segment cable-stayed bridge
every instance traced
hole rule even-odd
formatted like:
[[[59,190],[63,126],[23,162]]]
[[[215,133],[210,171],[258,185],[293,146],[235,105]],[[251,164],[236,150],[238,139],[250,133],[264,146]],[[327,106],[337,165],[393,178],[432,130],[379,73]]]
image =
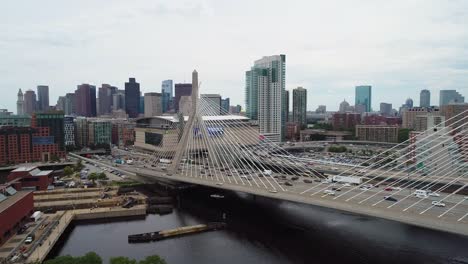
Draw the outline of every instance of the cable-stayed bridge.
[[[420,226],[459,234],[468,235],[468,110],[419,133],[414,133],[408,141],[388,149],[364,162],[338,174],[349,179],[359,179],[360,183],[354,184],[333,183],[304,159],[298,159],[260,133],[258,128],[251,126],[247,119],[239,116],[230,116],[209,100],[198,96],[198,75],[194,71],[192,80],[191,113],[187,118],[181,115],[168,118],[164,124],[165,134],[159,144],[155,146],[154,153],[146,161],[146,165],[137,169],[139,175],[146,177],[156,177],[208,186],[223,189],[244,192],[262,196],[316,205],[398,221]]]

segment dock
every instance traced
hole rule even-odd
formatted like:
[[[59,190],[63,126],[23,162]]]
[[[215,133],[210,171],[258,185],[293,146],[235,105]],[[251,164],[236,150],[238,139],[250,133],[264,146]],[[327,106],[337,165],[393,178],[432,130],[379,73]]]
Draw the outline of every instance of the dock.
[[[60,211],[56,213],[58,216],[58,220],[51,225],[48,231],[49,235],[35,247],[28,257],[25,263],[35,263],[37,262],[42,263],[45,259],[50,251],[72,221],[79,220],[103,219],[138,216],[142,216],[146,215],[146,205],[137,205],[129,209],[120,207],[106,208],[81,209],[70,211]]]
[[[216,230],[223,229],[226,227],[226,223],[222,222],[212,222],[207,224],[202,224],[190,226],[181,227],[173,229],[158,231],[154,232],[137,234],[129,235],[128,238],[128,243],[139,243],[155,241],[187,235]]]

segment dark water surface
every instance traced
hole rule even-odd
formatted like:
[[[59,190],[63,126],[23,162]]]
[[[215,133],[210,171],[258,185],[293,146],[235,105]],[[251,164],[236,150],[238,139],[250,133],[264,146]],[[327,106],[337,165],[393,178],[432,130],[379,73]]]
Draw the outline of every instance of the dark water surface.
[[[214,199],[209,197],[214,191],[201,188],[181,194],[180,207],[171,214],[163,216],[150,215],[143,219],[113,222],[77,224],[63,239],[63,243],[54,248],[52,255],[81,255],[94,250],[107,261],[111,256],[127,256],[140,259],[148,255],[158,254],[166,259],[169,264],[191,263],[195,264],[216,263],[238,264],[243,263],[382,263],[468,263],[468,237],[429,230],[376,218],[362,216],[306,205],[274,200],[236,193],[225,193],[225,199]],[[150,243],[138,244],[128,244],[127,235],[221,220],[223,213],[226,213],[228,226],[226,230],[210,232]]]

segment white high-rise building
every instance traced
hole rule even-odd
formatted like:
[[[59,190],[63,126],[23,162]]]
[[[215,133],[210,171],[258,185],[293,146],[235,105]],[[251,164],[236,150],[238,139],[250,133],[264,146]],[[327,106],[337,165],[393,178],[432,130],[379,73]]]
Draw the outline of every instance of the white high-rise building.
[[[246,72],[246,98],[247,116],[254,120],[258,120],[260,134],[265,137],[275,142],[279,142],[284,139],[286,115],[285,88],[285,55],[274,55],[265,57],[254,62],[254,66],[250,70]]]

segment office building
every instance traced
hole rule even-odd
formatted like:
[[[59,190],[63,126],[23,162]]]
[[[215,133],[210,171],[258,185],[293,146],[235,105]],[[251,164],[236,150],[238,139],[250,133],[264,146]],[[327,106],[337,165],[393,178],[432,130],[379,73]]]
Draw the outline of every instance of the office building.
[[[174,103],[174,108],[175,112],[180,112],[179,110],[181,97],[184,96],[188,96],[190,97],[192,93],[192,84],[190,83],[178,83],[180,84],[175,84],[174,92],[175,92],[174,100],[173,105]]]
[[[450,104],[444,105],[440,107],[440,114],[445,117],[446,122],[446,126],[448,126],[455,130],[457,132],[461,131],[463,128],[468,129],[468,125],[462,125],[467,123],[468,109],[468,103],[452,103]]]
[[[203,111],[205,115],[215,115],[213,116],[221,115],[221,96],[218,94],[201,94],[200,97],[200,101],[203,103],[200,105],[204,106],[204,107]]]
[[[75,127],[74,118],[71,116],[65,116],[64,119],[64,141],[65,147],[71,147],[75,146],[76,139],[75,136]]]
[[[424,116],[428,114],[435,115],[439,115],[439,109],[435,108],[434,109],[430,108],[420,107],[412,107],[414,108],[404,109],[402,113],[402,128],[406,128],[414,130],[416,129],[416,117],[419,116]]]
[[[76,146],[80,147],[80,148],[88,146],[89,140],[89,123],[87,119],[83,117],[79,117],[75,119],[75,126]]]
[[[56,104],[55,110],[64,111],[65,109],[66,97],[64,96],[59,96]]]
[[[356,125],[355,132],[356,138],[360,141],[386,142],[387,143],[398,143],[398,133],[399,129],[398,126],[376,125]]]
[[[117,90],[115,94],[113,96],[112,110],[114,111],[121,110],[125,110],[125,90]]]
[[[334,113],[332,117],[332,125],[334,130],[348,130],[355,129],[355,126],[361,123],[361,114],[357,113],[351,113],[347,112],[349,113]]]
[[[297,87],[299,88],[293,89],[293,122],[295,122],[299,124],[300,128],[305,128],[307,124],[306,111],[307,113],[307,90],[301,87]]]
[[[89,129],[89,140],[88,144],[97,146],[100,145],[107,145],[111,144],[112,138],[112,125],[110,121],[100,120],[92,120],[94,121],[90,121],[88,125]]]
[[[425,89],[420,91],[420,107],[430,107],[430,91]]]
[[[360,105],[364,105],[365,107],[365,112],[371,112],[372,103],[371,99],[372,97],[371,86],[367,85],[364,85],[360,86],[356,86],[355,89],[355,106]]]
[[[144,116],[147,117],[162,115],[163,111],[162,110],[162,102],[163,98],[161,93],[156,93],[152,92],[154,93],[145,93],[144,96],[144,108],[145,106],[144,112]]]
[[[60,158],[65,157],[65,152],[60,150],[58,144],[54,144],[54,136],[50,135],[50,129],[47,127],[16,127],[4,126],[0,128],[0,165],[11,165],[21,163],[27,163],[39,161],[46,162],[50,161],[54,157]]]
[[[129,78],[129,82],[125,82],[125,109],[129,117],[130,118],[134,118],[138,117],[140,100],[140,83],[136,82],[135,78]]]
[[[31,122],[31,127],[48,127],[50,136],[53,137],[53,142],[59,146],[59,150],[63,151],[65,146],[64,141],[64,115],[62,111],[51,111],[38,113],[33,114]]]
[[[161,92],[162,96],[162,110],[164,114],[170,110],[170,101],[172,100],[173,94],[173,80],[165,80],[163,81],[162,82]]]
[[[112,86],[108,84],[102,84],[98,91],[98,106],[99,104],[98,113],[100,115],[107,115],[111,113],[112,111],[113,95],[117,92],[117,88]]]
[[[226,98],[221,100],[221,113],[222,115],[226,115],[230,113],[230,98]]]
[[[92,85],[86,84],[82,84],[77,86],[77,90],[75,92],[75,111],[78,116],[91,117],[96,117],[97,113],[96,104],[96,87]]]
[[[36,111],[37,102],[36,99],[36,93],[32,90],[27,90],[24,94],[24,114],[31,115]]]
[[[285,93],[285,55],[275,55],[262,58],[256,61],[249,71],[246,71],[246,87],[245,91],[246,99],[246,113],[249,118],[253,120],[258,120],[260,134],[264,137],[274,142],[279,142],[284,139],[285,131],[286,112]]]
[[[17,115],[23,115],[24,113],[24,97],[21,89],[19,89],[17,96],[17,112],[16,110]]]
[[[392,104],[386,103],[382,103],[384,102],[380,103],[380,114],[384,116],[388,116],[391,115],[392,108]]]
[[[65,100],[64,113],[65,115],[69,115],[76,114],[75,101],[75,93],[67,93],[65,96]]]
[[[49,109],[49,87],[44,85],[41,85],[37,86],[37,93],[38,97],[37,110],[42,111],[48,111]]]
[[[139,99],[139,107],[138,111],[139,115],[144,115],[145,109],[145,101],[144,96],[140,96]]]
[[[446,105],[450,103],[464,103],[465,98],[459,93],[455,90],[440,90],[439,105],[440,106]]]
[[[427,114],[425,115],[417,115],[415,119],[415,130],[418,131],[426,131],[426,130],[435,126],[440,126],[445,122],[445,118],[442,116],[438,114],[434,115],[435,114]]]

